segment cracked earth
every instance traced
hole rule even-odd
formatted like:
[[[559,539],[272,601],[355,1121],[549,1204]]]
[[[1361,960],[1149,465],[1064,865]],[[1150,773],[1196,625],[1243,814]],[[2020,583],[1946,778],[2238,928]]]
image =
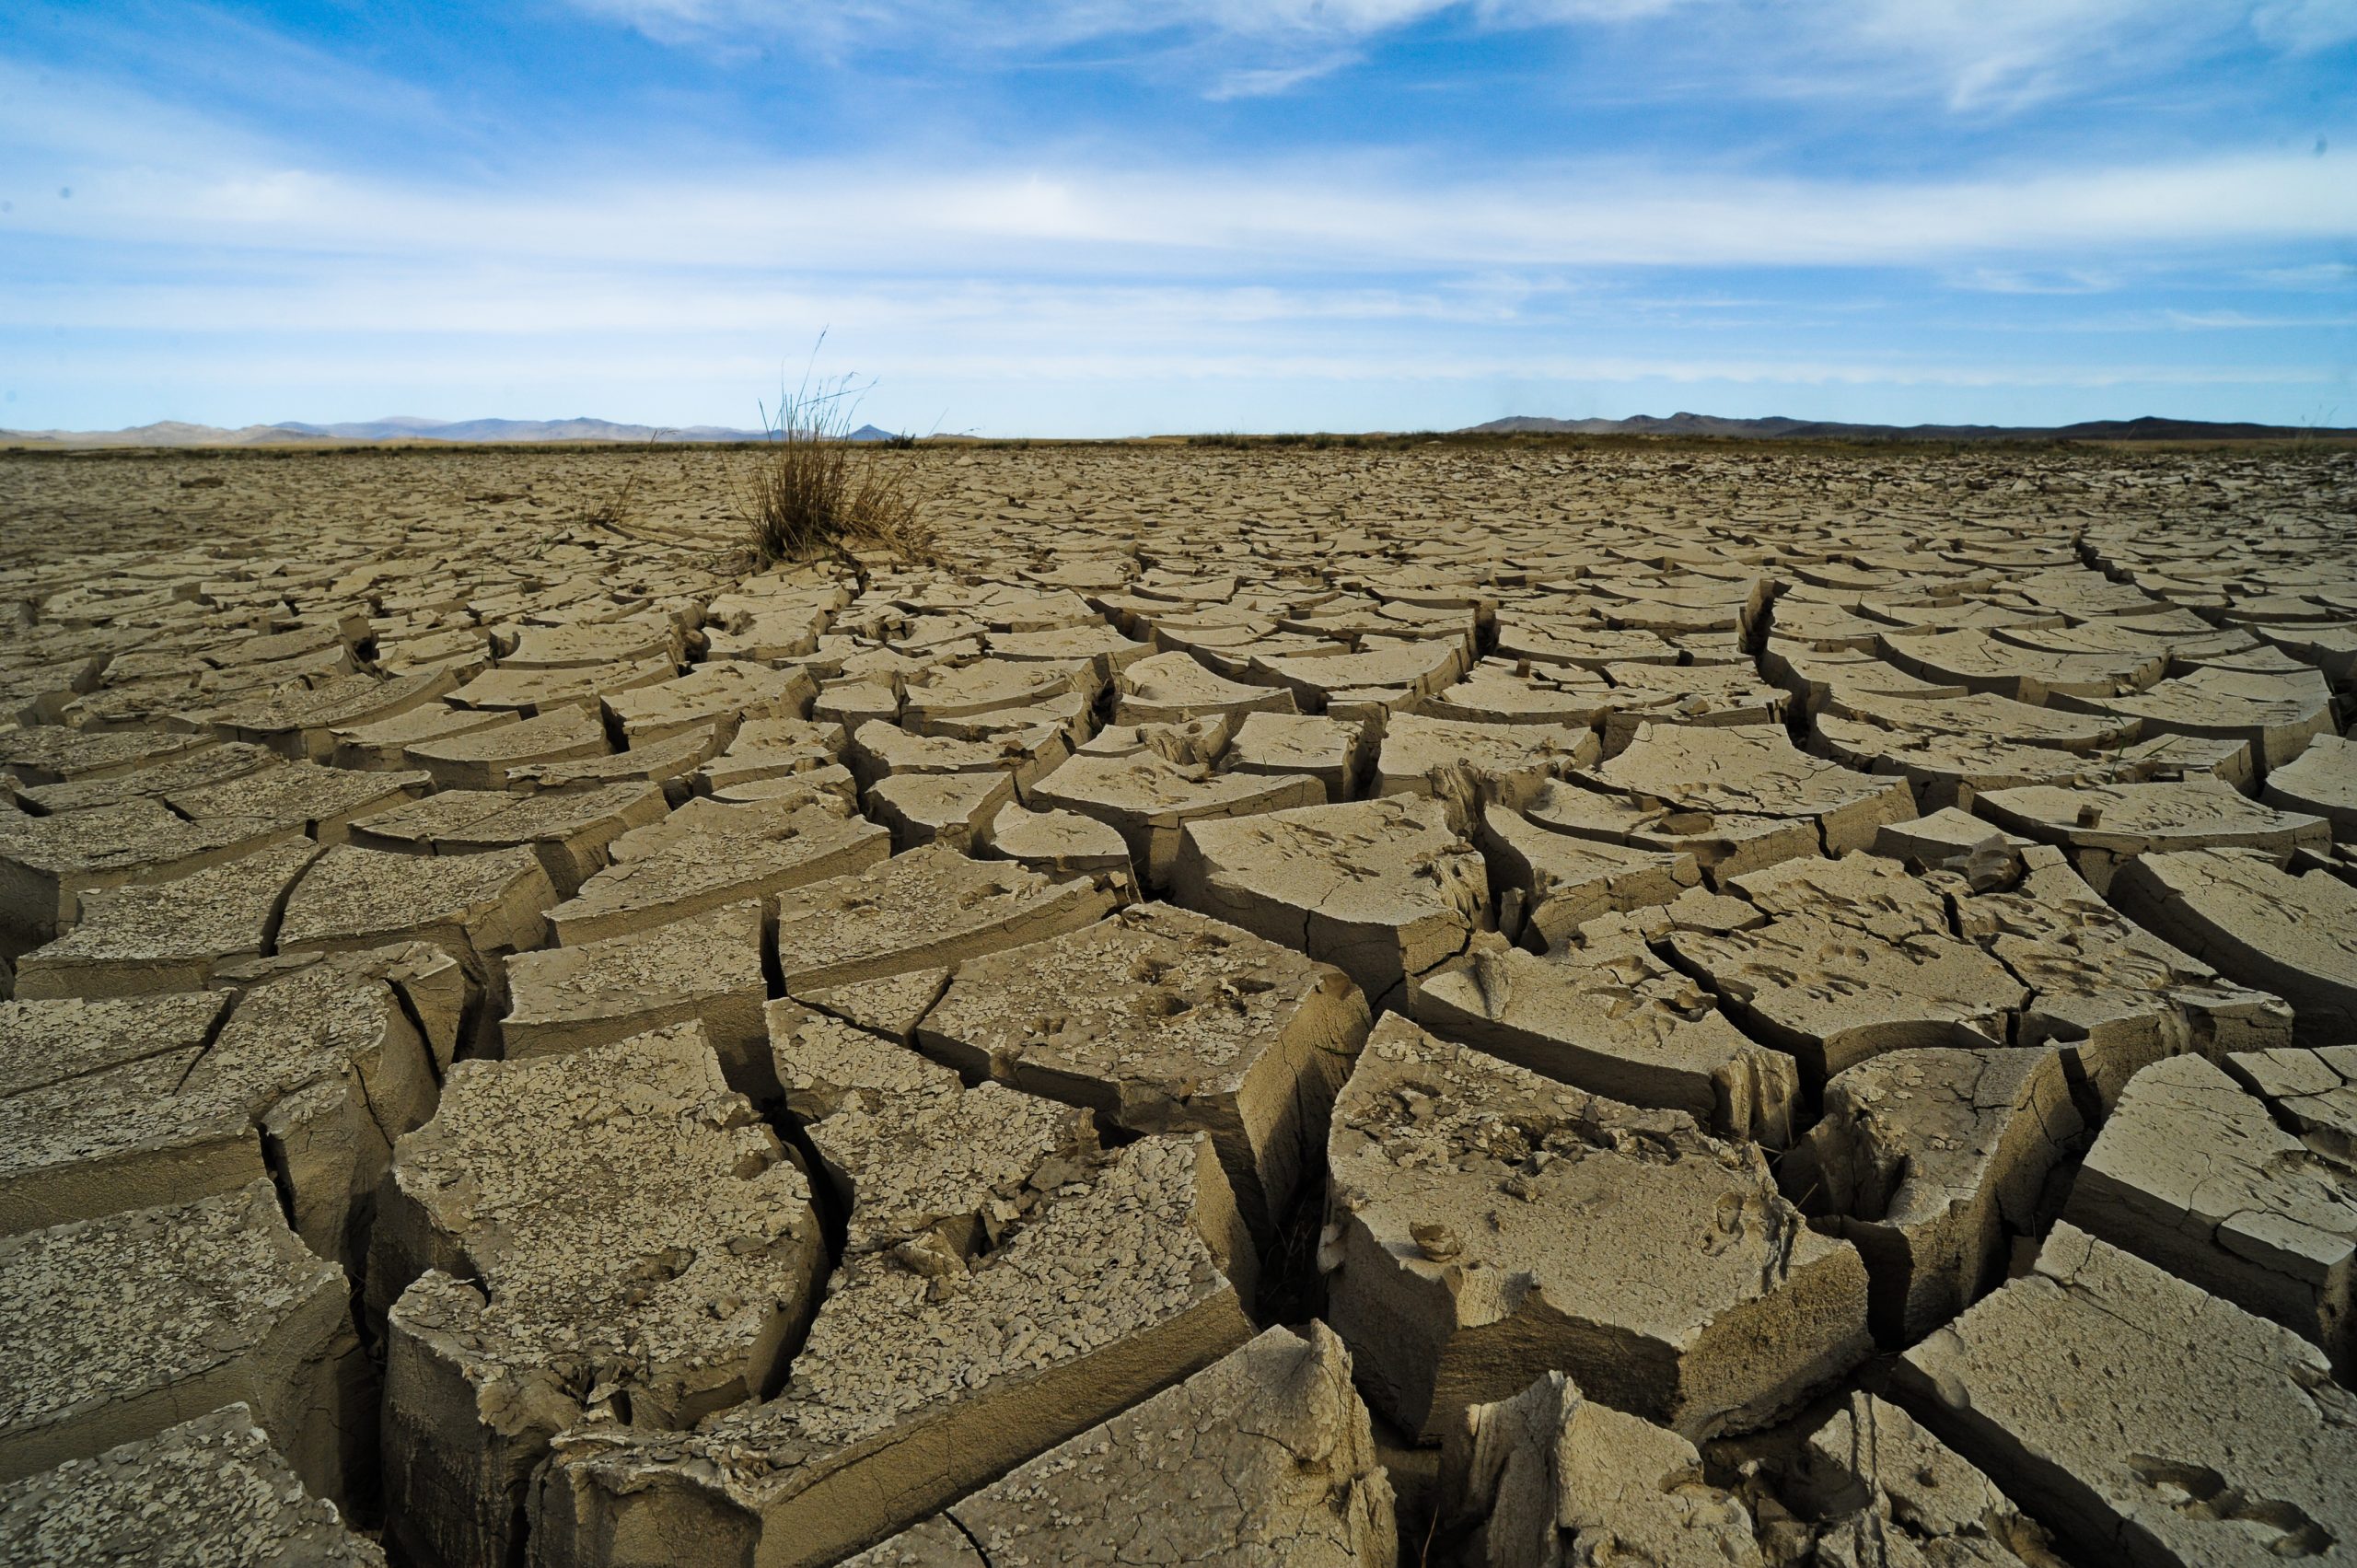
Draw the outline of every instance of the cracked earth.
[[[2357,1561],[2357,459],[2338,451],[1433,446],[1395,450],[1046,447],[878,454],[923,465],[938,554],[748,570],[724,453],[693,449],[25,457],[0,461],[0,1562],[1014,1568],[1023,1564],[2218,1564]]]

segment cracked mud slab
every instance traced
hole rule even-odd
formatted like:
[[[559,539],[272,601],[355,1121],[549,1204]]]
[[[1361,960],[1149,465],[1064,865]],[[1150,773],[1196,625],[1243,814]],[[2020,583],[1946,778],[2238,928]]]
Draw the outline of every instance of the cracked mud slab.
[[[1790,1142],[1798,1110],[1801,1079],[1794,1061],[1746,1037],[1718,1010],[1712,996],[1657,958],[1638,933],[1599,931],[1594,939],[1539,957],[1490,937],[1477,937],[1472,949],[1417,980],[1407,1010],[1421,1025],[1540,1074],[1635,1106],[1681,1110],[1720,1134],[1781,1148]]]
[[[17,1231],[237,1190],[266,1177],[277,1182],[297,1231],[319,1252],[359,1271],[375,1191],[396,1138],[429,1117],[459,1030],[464,982],[452,960],[429,947],[273,963],[240,998],[218,992],[92,1002],[66,1000],[9,1004],[0,1013],[0,1041],[11,1079],[0,1102],[0,1228]]]
[[[321,851],[311,842],[291,840],[218,866],[151,888],[112,889],[83,895],[80,920],[73,930],[17,960],[15,994],[20,999],[113,996],[192,990],[211,984],[216,970],[261,957],[274,942],[286,896]]]
[[[838,1272],[782,1394],[669,1438],[588,1425],[561,1436],[537,1501],[539,1523],[576,1562],[648,1564],[705,1554],[784,1564],[821,1564],[915,1523],[987,1478],[1112,1414],[1150,1390],[1205,1365],[1250,1336],[1240,1299],[1223,1268],[1249,1259],[1209,1140],[1151,1138],[1031,1179],[1053,1184],[992,1251],[966,1260],[939,1234],[850,1258]]]
[[[2357,1400],[2332,1380],[2321,1352],[2305,1342],[2063,1223],[2049,1233],[2032,1272],[2012,1282],[1903,1356],[1898,1384],[1912,1413],[2089,1560],[2167,1564],[2247,1562],[2328,1556],[2357,1537],[2357,1497],[2346,1481],[2357,1469]],[[2069,1365],[2068,1383],[2055,1386],[2050,1368]]]
[[[164,1432],[193,1407],[246,1403],[312,1493],[344,1503],[374,1493],[375,1427],[370,1370],[351,1323],[349,1283],[343,1270],[311,1252],[286,1226],[269,1182],[263,1181],[178,1206],[128,1210],[0,1240],[0,1266],[11,1286],[0,1300],[0,1331],[14,1349],[11,1376],[0,1388],[0,1481],[11,1481]]]
[[[1627,1562],[1757,1565],[1763,1562],[1751,1516],[1736,1497],[1704,1481],[1701,1456],[1685,1437],[1585,1397],[1570,1376],[1551,1371],[1511,1399],[1471,1406],[1449,1432],[1443,1456],[1443,1488],[1457,1507],[1464,1560],[1483,1568],[1518,1568],[1537,1563]]]
[[[1593,779],[1604,788],[1693,812],[1805,819],[1814,824],[1822,853],[1836,855],[1870,846],[1876,828],[1917,815],[1905,785],[1864,775],[1796,750],[1781,726],[1693,726],[1655,724],[1640,726],[1627,749],[1593,770]]]
[[[1370,1027],[1365,1000],[1342,972],[1233,926],[1169,906],[1144,905],[1071,934],[964,961],[917,1030],[919,1047],[970,1077],[987,1075],[1029,1093],[1091,1108],[1131,1133],[1204,1131],[1211,1135],[1255,1234],[1269,1237],[1306,1172],[1322,1164],[1329,1109]],[[1010,1011],[1011,997],[1036,997],[1031,1012]]]
[[[388,1504],[404,1553],[432,1561],[504,1561],[521,1547],[528,1481],[555,1434],[586,1420],[619,1421],[640,1430],[679,1430],[760,1394],[810,1314],[826,1259],[806,1179],[744,1098],[728,1088],[701,1026],[693,1022],[535,1063],[462,1063],[454,1069],[435,1118],[399,1144],[371,1258],[370,1296],[389,1301],[384,1427]]]
[[[1692,1434],[1761,1422],[1866,1355],[1866,1271],[1852,1247],[1812,1233],[1776,1189],[1758,1146],[1715,1141],[1678,1111],[1643,1110],[1573,1090],[1469,1048],[1444,1043],[1396,1016],[1379,1024],[1334,1109],[1328,1231],[1320,1263],[1332,1269],[1329,1318],[1353,1349],[1363,1386],[1382,1413],[1429,1441],[1446,1432],[1465,1406],[1503,1397],[1548,1366],[1562,1368],[1605,1402]]]
[[[1732,932],[1675,930],[1668,944],[1680,966],[1702,978],[1747,1028],[1770,1043],[1793,1053],[1818,1082],[1884,1051],[1948,1045],[1959,1031],[1994,1044],[2007,1040],[2010,1016],[2028,1000],[2028,991],[2010,970],[1976,945],[1950,935],[1946,907],[1938,891],[1886,860],[1853,854],[1838,862],[1802,860],[1734,879],[1746,897],[1771,917],[1764,925]]]
[[[1115,896],[1094,877],[1079,877],[1057,881],[1011,863],[975,861],[943,844],[931,844],[888,859],[866,871],[779,893],[772,906],[775,948],[788,994],[886,978],[976,957],[1087,925],[1113,911]]]
[[[2203,850],[2142,857],[2120,874],[2116,901],[2133,919],[2235,980],[2282,997],[2294,1010],[2297,1042],[2313,1047],[2357,1043],[2357,888],[2322,873],[2289,876],[2255,852]]]
[[[1171,881],[1174,900],[1335,965],[1352,977],[1377,1009],[1395,1005],[1410,980],[1460,952],[1488,916],[1487,879],[1480,857],[1452,827],[1440,803],[1411,797],[1388,798],[1189,824]]]
[[[762,972],[763,917],[760,902],[748,900],[665,924],[572,947],[512,954],[505,960],[511,1007],[501,1027],[505,1053],[511,1061],[578,1050],[691,1020],[701,1023],[735,1084],[761,1081],[767,1045],[761,1013],[768,996]]]
[[[889,831],[858,817],[839,798],[798,791],[783,798],[738,804],[697,800],[663,820],[623,835],[610,846],[614,863],[586,881],[577,895],[548,912],[558,942],[569,946],[617,936],[676,922],[728,904],[766,896],[873,865],[889,854]]]
[[[1887,1345],[1913,1344],[1977,1299],[2003,1271],[2010,1237],[2035,1235],[2048,1178],[2075,1151],[2085,1128],[2072,1098],[2063,1054],[2053,1048],[1978,1047],[1898,1050],[1846,1069],[1826,1086],[1822,1117],[1785,1157],[1778,1173],[1782,1187],[1808,1214],[1829,1215],[1832,1231],[1856,1245],[1873,1279],[1873,1326]]]
[[[123,1562],[253,1564],[257,1568],[381,1568],[386,1557],[377,1543],[350,1531],[332,1503],[310,1495],[244,1404],[234,1403],[157,1434],[0,1487],[0,1551],[6,1561],[80,1568]]]
[[[1148,887],[1159,889],[1170,883],[1188,824],[1244,817],[1320,804],[1326,792],[1317,779],[1302,774],[1213,773],[1205,764],[1176,764],[1149,750],[1124,757],[1075,756],[1033,787],[1029,797],[1039,805],[1093,817],[1120,831]]]
[[[846,1568],[1004,1568],[1153,1557],[1205,1564],[1299,1563],[1304,1568],[1355,1568],[1393,1562],[1399,1548],[1391,1484],[1378,1461],[1365,1408],[1350,1384],[1350,1357],[1332,1330],[1313,1322],[1306,1338],[1274,1328],[1175,1387],[1054,1448],[917,1527],[847,1561]]]
[[[2320,1156],[2275,1122],[2265,1101],[2246,1091],[2220,1067],[2198,1056],[2179,1056],[2150,1065],[2136,1075],[2103,1126],[2074,1182],[2065,1217],[2083,1230],[2165,1267],[2179,1277],[2317,1342],[2344,1375],[2357,1358],[2357,1173]]]

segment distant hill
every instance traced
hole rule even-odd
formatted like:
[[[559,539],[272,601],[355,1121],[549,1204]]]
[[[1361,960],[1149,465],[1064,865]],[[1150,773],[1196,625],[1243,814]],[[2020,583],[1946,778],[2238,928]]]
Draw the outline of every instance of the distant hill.
[[[553,442],[668,443],[760,441],[765,432],[701,425],[668,429],[583,417],[552,421],[493,419],[443,421],[392,415],[376,421],[322,424],[289,422],[232,429],[169,421],[119,430],[96,432],[0,430],[0,442],[73,447],[235,447],[321,443],[441,442],[460,443]],[[882,439],[887,433],[867,436],[863,430],[852,439]]]
[[[456,422],[389,415],[374,421],[319,424],[291,421],[234,429],[170,421],[105,432],[0,430],[0,445],[72,448],[246,447],[320,444],[439,443],[756,443],[769,438],[767,431],[701,425],[668,428],[581,417],[546,421],[486,418]],[[1469,434],[1552,434],[1792,439],[1961,441],[2039,439],[2096,441],[2177,440],[2282,440],[2306,436],[2357,438],[2357,431],[2143,417],[2047,427],[1925,424],[1904,426],[1771,417],[1737,420],[1682,412],[1670,416],[1568,420],[1516,415],[1469,427]],[[895,434],[869,423],[844,436],[854,443],[897,440]]]
[[[1516,415],[1469,427],[1470,433],[1620,435],[1666,436],[1716,436],[1755,439],[1939,440],[1944,441],[2051,439],[2096,441],[2293,439],[2301,436],[2357,437],[2357,430],[2179,420],[2148,416],[2124,421],[2096,421],[2049,427],[1919,424],[1910,426],[1800,420],[1785,417],[1731,419],[1680,412],[1666,418],[1642,415],[1622,419],[1564,420]]]

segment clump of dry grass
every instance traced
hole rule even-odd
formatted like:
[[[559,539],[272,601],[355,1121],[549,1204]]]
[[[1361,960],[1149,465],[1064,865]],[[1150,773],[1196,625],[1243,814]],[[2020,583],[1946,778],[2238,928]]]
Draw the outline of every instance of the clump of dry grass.
[[[911,561],[927,558],[934,545],[931,532],[921,517],[923,494],[913,459],[888,457],[872,444],[849,440],[860,389],[847,377],[814,382],[807,377],[799,388],[781,389],[776,414],[761,409],[767,440],[736,473],[738,504],[751,529],[751,551],[759,565],[806,560],[863,548],[889,551]]]

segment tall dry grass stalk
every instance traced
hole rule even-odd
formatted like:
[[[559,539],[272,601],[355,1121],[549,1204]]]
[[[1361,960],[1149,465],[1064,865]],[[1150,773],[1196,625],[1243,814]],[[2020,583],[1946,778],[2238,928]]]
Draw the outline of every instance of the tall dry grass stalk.
[[[751,529],[751,550],[759,565],[802,561],[862,548],[886,550],[913,561],[930,557],[935,540],[921,516],[924,495],[915,459],[888,456],[873,444],[848,439],[861,391],[849,376],[813,382],[807,375],[799,388],[781,388],[775,416],[761,409],[767,442],[735,471],[739,505]]]

